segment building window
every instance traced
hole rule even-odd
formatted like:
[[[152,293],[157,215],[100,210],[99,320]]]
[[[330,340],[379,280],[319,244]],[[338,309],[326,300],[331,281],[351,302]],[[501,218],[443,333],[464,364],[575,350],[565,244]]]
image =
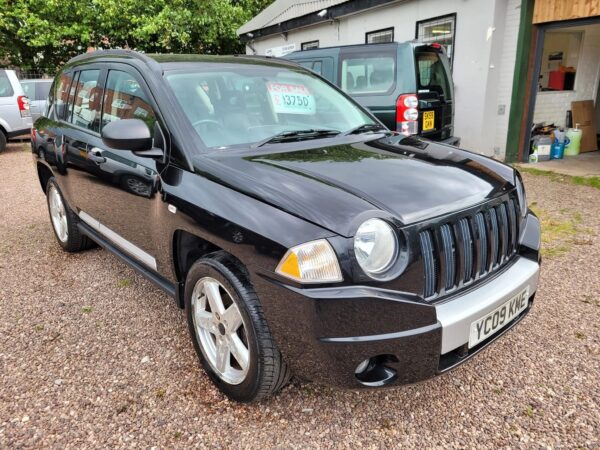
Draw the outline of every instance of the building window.
[[[376,30],[378,31],[367,32],[365,36],[365,43],[368,44],[380,43],[393,42],[394,40],[394,28],[386,28],[388,29]]]
[[[444,46],[449,60],[452,66],[454,50],[454,46],[456,22],[456,14],[449,15],[443,16],[416,22],[416,39],[424,43],[437,43]]]
[[[302,51],[307,50],[315,49],[319,48],[319,41],[317,40],[313,41],[311,41],[302,43],[301,45],[301,49]]]

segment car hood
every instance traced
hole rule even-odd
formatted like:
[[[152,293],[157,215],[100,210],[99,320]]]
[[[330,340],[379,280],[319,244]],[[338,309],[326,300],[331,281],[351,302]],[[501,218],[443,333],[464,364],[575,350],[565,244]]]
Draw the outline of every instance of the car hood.
[[[379,139],[356,141],[357,137],[327,139],[261,147],[253,152],[226,151],[195,157],[194,164],[197,172],[202,175],[344,236],[352,236],[360,223],[369,216],[388,216],[401,225],[410,224],[470,207],[506,192],[514,186],[514,169],[486,157],[449,146],[413,138],[389,138],[378,135]]]

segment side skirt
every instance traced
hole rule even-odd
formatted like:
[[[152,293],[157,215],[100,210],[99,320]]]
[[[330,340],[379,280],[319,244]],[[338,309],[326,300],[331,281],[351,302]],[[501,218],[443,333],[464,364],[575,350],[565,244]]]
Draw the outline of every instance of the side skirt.
[[[155,284],[165,292],[177,300],[178,305],[179,303],[179,291],[178,286],[169,281],[157,273],[150,270],[123,252],[106,239],[84,222],[79,222],[77,225],[80,232],[88,237],[120,259]]]

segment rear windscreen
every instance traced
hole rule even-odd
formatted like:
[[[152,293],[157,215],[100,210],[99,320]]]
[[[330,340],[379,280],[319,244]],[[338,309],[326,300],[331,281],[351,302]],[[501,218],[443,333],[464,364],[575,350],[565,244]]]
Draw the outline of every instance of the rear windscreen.
[[[28,97],[31,100],[35,100],[35,94],[34,96],[35,90],[35,83],[31,82],[27,82],[21,81],[21,85],[23,89],[24,93],[24,95]]]
[[[396,59],[394,53],[386,53],[384,54],[372,52],[368,54],[351,54],[346,56],[342,59],[341,78],[341,89],[350,94],[383,94],[388,93],[394,89],[396,73]]]
[[[452,93],[450,77],[448,73],[447,68],[444,64],[438,53],[434,52],[415,52],[417,64],[417,78],[418,90],[421,92],[425,91],[434,92],[444,96],[446,100],[452,100]]]
[[[0,97],[9,97],[13,95],[13,89],[10,81],[5,71],[0,71]]]
[[[50,89],[52,82],[52,80],[47,80],[49,81],[45,81],[36,83],[36,94],[35,99],[38,100],[45,100],[48,98]]]
[[[48,80],[46,81],[21,81],[21,85],[23,89],[25,95],[31,100],[46,100],[48,97],[52,81],[53,80]]]

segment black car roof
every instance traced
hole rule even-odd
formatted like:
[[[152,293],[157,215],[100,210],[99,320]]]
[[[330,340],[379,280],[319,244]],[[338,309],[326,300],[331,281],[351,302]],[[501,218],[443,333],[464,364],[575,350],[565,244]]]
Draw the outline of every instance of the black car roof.
[[[80,55],[71,59],[67,64],[67,66],[102,60],[110,60],[112,61],[122,59],[133,60],[146,65],[153,69],[169,68],[167,69],[184,68],[190,63],[235,64],[258,64],[267,65],[275,67],[287,66],[292,67],[299,67],[295,62],[265,56],[245,55],[223,55],[183,54],[145,54],[130,50],[99,50]]]

